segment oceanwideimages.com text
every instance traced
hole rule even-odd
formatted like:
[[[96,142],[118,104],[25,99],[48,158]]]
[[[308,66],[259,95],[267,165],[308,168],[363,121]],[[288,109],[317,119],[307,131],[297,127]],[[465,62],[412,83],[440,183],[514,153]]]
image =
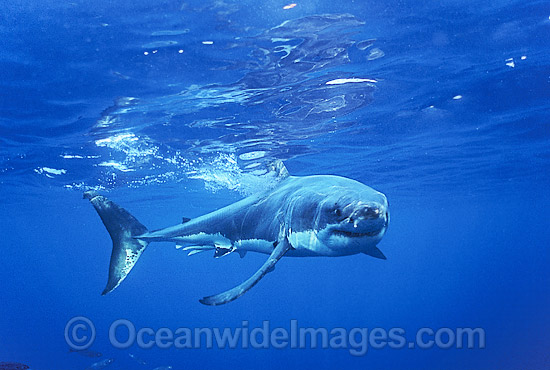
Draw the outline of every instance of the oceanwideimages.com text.
[[[202,348],[239,349],[315,349],[320,348],[324,349],[347,350],[352,356],[365,356],[370,349],[377,350],[386,348],[397,349],[430,349],[434,348],[481,349],[485,348],[485,331],[481,328],[420,328],[410,336],[403,328],[347,328],[301,327],[297,320],[291,320],[287,327],[272,327],[268,320],[263,321],[261,326],[251,326],[248,321],[242,321],[241,326],[234,328],[198,328],[180,327],[175,329],[164,327],[159,328],[137,327],[129,320],[120,319],[113,322],[108,329],[108,339],[111,345],[118,349],[125,349],[137,346],[143,349],[157,348],[164,349],[198,349]],[[65,326],[65,338],[69,346],[75,350],[83,350],[89,348],[96,339],[96,330],[92,321],[85,317],[74,317]]]

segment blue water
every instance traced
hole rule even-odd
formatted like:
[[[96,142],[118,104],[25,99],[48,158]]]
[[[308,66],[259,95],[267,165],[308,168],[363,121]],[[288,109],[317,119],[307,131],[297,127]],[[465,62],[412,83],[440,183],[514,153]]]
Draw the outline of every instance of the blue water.
[[[161,366],[185,369],[550,369],[550,272],[550,194],[550,3],[546,1],[312,1],[298,1],[286,10],[291,1],[42,1],[3,1],[0,17],[0,223],[2,258],[0,273],[0,361],[20,362],[36,369],[84,369],[105,358],[116,360],[107,369],[154,369]],[[332,174],[354,178],[388,195],[392,223],[379,246],[388,259],[384,261],[361,255],[338,258],[282,258],[276,269],[242,298],[221,307],[202,306],[197,299],[232,287],[250,276],[267,257],[250,253],[243,260],[234,254],[217,260],[205,254],[190,257],[168,244],[151,245],[122,286],[105,297],[100,295],[106,283],[111,241],[91,205],[82,199],[82,191],[94,189],[121,204],[152,230],[212,211],[272,185],[276,180],[267,169],[274,160],[283,160],[292,175]],[[117,319],[128,319],[138,328],[239,328],[246,319],[252,329],[268,319],[272,327],[288,328],[294,318],[302,328],[403,328],[411,340],[419,328],[482,328],[486,334],[486,348],[374,349],[355,357],[346,349],[217,349],[114,348],[109,340],[109,326]],[[98,334],[90,351],[101,352],[100,359],[70,352],[64,336],[65,325],[75,315],[92,319]]]

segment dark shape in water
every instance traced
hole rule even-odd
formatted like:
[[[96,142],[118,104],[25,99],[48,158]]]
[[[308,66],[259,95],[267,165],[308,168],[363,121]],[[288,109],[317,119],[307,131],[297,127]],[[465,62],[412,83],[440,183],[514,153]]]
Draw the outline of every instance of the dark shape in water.
[[[28,366],[24,364],[13,362],[0,362],[0,370],[22,370],[29,369],[29,366]]]
[[[71,348],[70,350],[69,348],[69,352],[73,353],[77,353],[82,356],[91,358],[95,358],[102,357],[102,353],[90,350],[76,350]]]

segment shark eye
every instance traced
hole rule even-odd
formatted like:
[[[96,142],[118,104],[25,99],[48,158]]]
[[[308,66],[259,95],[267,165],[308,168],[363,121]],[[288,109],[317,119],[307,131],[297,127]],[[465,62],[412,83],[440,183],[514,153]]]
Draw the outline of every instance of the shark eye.
[[[340,217],[342,214],[342,212],[340,208],[336,208],[334,212],[336,215],[336,216]]]

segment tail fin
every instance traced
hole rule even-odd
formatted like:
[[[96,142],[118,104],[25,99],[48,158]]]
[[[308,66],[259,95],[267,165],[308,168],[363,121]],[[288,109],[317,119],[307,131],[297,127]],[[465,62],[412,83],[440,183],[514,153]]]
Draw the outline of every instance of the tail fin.
[[[149,231],[134,217],[127,211],[105,197],[91,191],[84,192],[84,199],[89,199],[99,215],[111,237],[113,244],[109,270],[109,274],[107,286],[102,293],[102,296],[110,292],[120,285],[134,266],[149,242],[134,238]]]

